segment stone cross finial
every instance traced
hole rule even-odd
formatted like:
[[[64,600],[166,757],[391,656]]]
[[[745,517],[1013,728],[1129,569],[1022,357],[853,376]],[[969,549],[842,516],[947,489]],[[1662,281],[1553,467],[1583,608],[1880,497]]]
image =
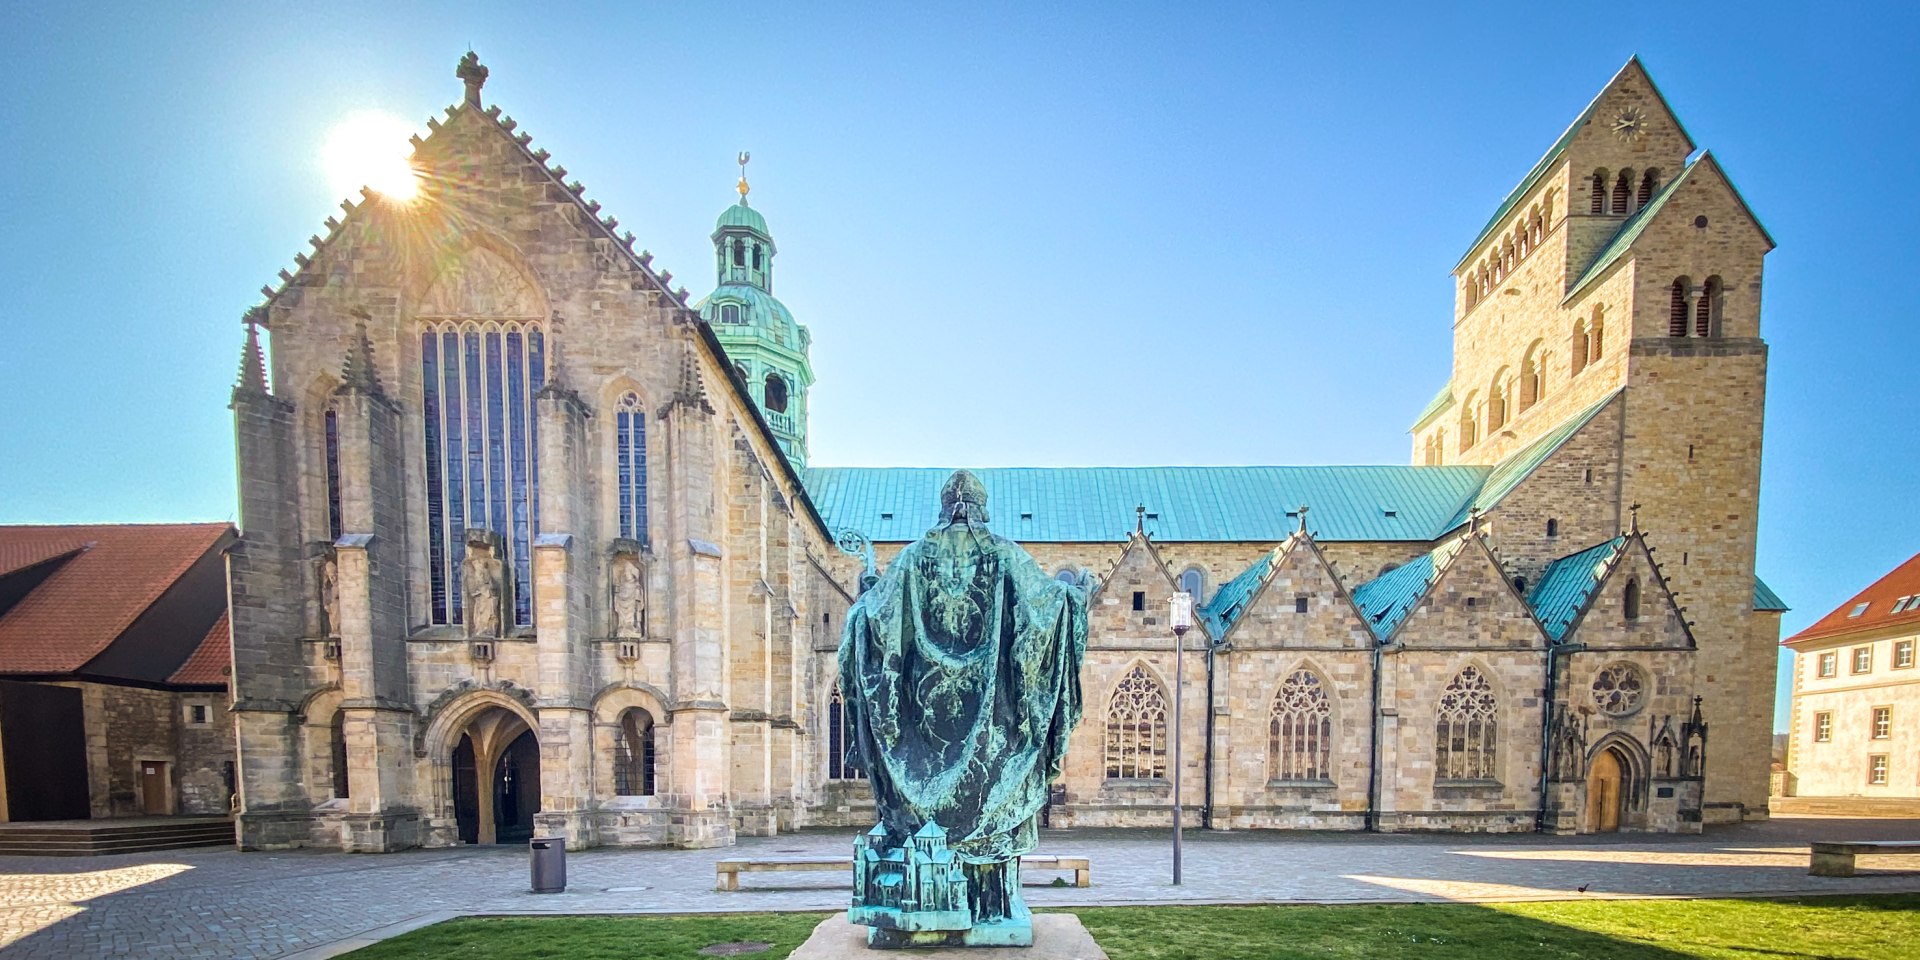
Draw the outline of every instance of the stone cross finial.
[[[1307,521],[1309,506],[1303,502],[1297,509],[1298,525],[1298,533],[1304,537],[1308,532]]]
[[[250,310],[245,320],[247,330],[236,390],[266,394],[268,390],[263,351],[259,342],[257,315]]]
[[[1136,532],[1144,538],[1144,524],[1145,510],[1144,503],[1136,506]]]
[[[1640,532],[1638,524],[1638,511],[1641,505],[1636,502],[1629,505],[1630,519],[1630,532],[1636,534]]]
[[[1481,510],[1477,505],[1469,509],[1469,533],[1475,535],[1479,534],[1481,523]]]
[[[470,49],[461,59],[456,70],[456,76],[463,81],[465,88],[465,103],[478,107],[481,103],[480,92],[489,75],[489,70],[479,62],[477,54]]]

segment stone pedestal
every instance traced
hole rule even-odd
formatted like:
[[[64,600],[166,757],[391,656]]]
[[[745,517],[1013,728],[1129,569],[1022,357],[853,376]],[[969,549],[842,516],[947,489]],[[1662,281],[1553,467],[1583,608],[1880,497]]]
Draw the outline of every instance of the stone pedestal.
[[[789,956],[788,960],[898,960],[903,957],[913,960],[997,960],[1001,958],[1024,960],[1107,960],[1107,956],[1075,914],[1034,914],[1032,921],[1034,939],[1031,947],[938,947],[901,950],[875,949],[867,945],[867,927],[850,923],[842,916],[830,917],[821,923],[807,940]]]

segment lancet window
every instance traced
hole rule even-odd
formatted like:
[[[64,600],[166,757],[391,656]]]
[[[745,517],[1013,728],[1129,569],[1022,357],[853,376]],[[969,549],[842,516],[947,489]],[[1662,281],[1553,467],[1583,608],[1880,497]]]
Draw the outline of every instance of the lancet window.
[[[1105,774],[1107,779],[1166,778],[1168,741],[1167,733],[1168,711],[1165,694],[1160,685],[1142,665],[1136,664],[1117,686],[1109,702],[1106,723]]]
[[[640,708],[630,708],[622,713],[615,737],[614,773],[615,794],[621,796],[650,796],[655,794],[655,768],[654,722],[650,713]]]
[[[619,526],[621,537],[648,543],[648,482],[646,413],[636,393],[629,392],[623,396],[618,405],[615,418]]]
[[[349,785],[346,739],[344,725],[344,711],[336,709],[329,728],[329,751],[333,797],[342,799],[349,798]]]
[[[343,535],[340,453],[337,411],[330,406],[325,411],[323,417],[324,447],[324,465],[327,499],[329,540],[336,541]]]
[[[1467,667],[1454,676],[1444,689],[1439,704],[1436,732],[1435,777],[1439,780],[1477,780],[1497,778],[1497,699],[1487,678],[1476,667]]]
[[[1299,669],[1285,680],[1272,703],[1270,713],[1270,751],[1272,778],[1279,780],[1331,780],[1331,705],[1324,685],[1315,673]]]
[[[447,322],[428,325],[421,338],[431,620],[437,624],[463,624],[462,563],[466,528],[488,528],[501,536],[514,582],[514,624],[528,625],[531,611],[531,538],[539,529],[538,428],[532,400],[546,381],[546,344],[539,324],[526,322],[476,323]]]

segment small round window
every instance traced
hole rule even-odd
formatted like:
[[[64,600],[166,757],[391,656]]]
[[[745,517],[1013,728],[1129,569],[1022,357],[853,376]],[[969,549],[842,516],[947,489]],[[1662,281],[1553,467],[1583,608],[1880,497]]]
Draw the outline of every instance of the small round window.
[[[1600,711],[1611,716],[1626,716],[1638,710],[1645,702],[1647,685],[1644,673],[1635,665],[1623,662],[1606,666],[1595,679],[1592,688],[1593,698]]]

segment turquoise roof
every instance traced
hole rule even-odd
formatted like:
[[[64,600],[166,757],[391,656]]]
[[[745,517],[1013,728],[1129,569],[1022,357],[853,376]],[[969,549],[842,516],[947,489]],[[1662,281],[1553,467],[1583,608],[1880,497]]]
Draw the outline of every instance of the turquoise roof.
[[[1627,543],[1625,535],[1617,537],[1559,559],[1550,564],[1528,596],[1527,601],[1553,641],[1561,641]]]
[[[1475,256],[1480,247],[1524,198],[1553,170],[1579,131],[1590,118],[1601,99],[1620,77],[1640,61],[1634,55],[1596,95],[1515,188],[1505,198],[1454,268],[1456,273]],[[1674,120],[1691,149],[1695,142],[1648,73],[1646,79],[1657,100]]]
[[[1622,391],[1616,389],[1591,406],[1576,414],[1538,439],[1500,461],[1490,472],[1481,488],[1453,519],[1449,528],[1467,523],[1474,508],[1484,512],[1493,507],[1593,418]]]
[[[743,337],[767,337],[790,350],[804,351],[803,334],[788,308],[776,297],[752,284],[743,282],[728,282],[721,285],[694,306],[724,343]],[[722,323],[717,313],[720,301],[739,302],[743,307],[743,322],[739,324]]]
[[[1116,467],[988,468],[972,470],[988,489],[994,531],[1021,542],[1123,542],[1136,524],[1136,505],[1146,506],[1148,534],[1161,541],[1283,541],[1298,528],[1298,519],[1288,514],[1303,503],[1309,506],[1309,525],[1318,539],[1333,541],[1431,541],[1449,532],[1490,471],[1480,466],[1256,466],[1248,467]],[[939,491],[952,468],[812,467],[803,472],[809,495],[831,527],[857,529],[879,543],[916,540],[937,521]]]
[[[1679,175],[1673,178],[1633,215],[1628,217],[1578,280],[1572,286],[1564,299],[1570,300],[1606,272],[1621,259],[1666,203],[1699,165],[1697,161],[1686,166]]]
[[[1244,612],[1253,597],[1275,569],[1280,553],[1279,547],[1264,555],[1247,569],[1220,587],[1208,603],[1201,608],[1202,617],[1212,638],[1217,642],[1221,641]]]
[[[1758,612],[1785,612],[1790,609],[1780,597],[1762,580],[1756,575],[1754,583],[1753,609]]]
[[[744,200],[724,208],[716,223],[716,233],[732,228],[742,228],[754,231],[771,241],[771,235],[764,217],[756,210],[750,207]]]
[[[1435,415],[1452,405],[1453,401],[1451,382],[1448,382],[1422,410],[1411,428],[1416,430],[1425,424]]]
[[[1385,642],[1432,585],[1446,565],[1466,542],[1467,537],[1458,537],[1354,589],[1351,596],[1377,638]]]

